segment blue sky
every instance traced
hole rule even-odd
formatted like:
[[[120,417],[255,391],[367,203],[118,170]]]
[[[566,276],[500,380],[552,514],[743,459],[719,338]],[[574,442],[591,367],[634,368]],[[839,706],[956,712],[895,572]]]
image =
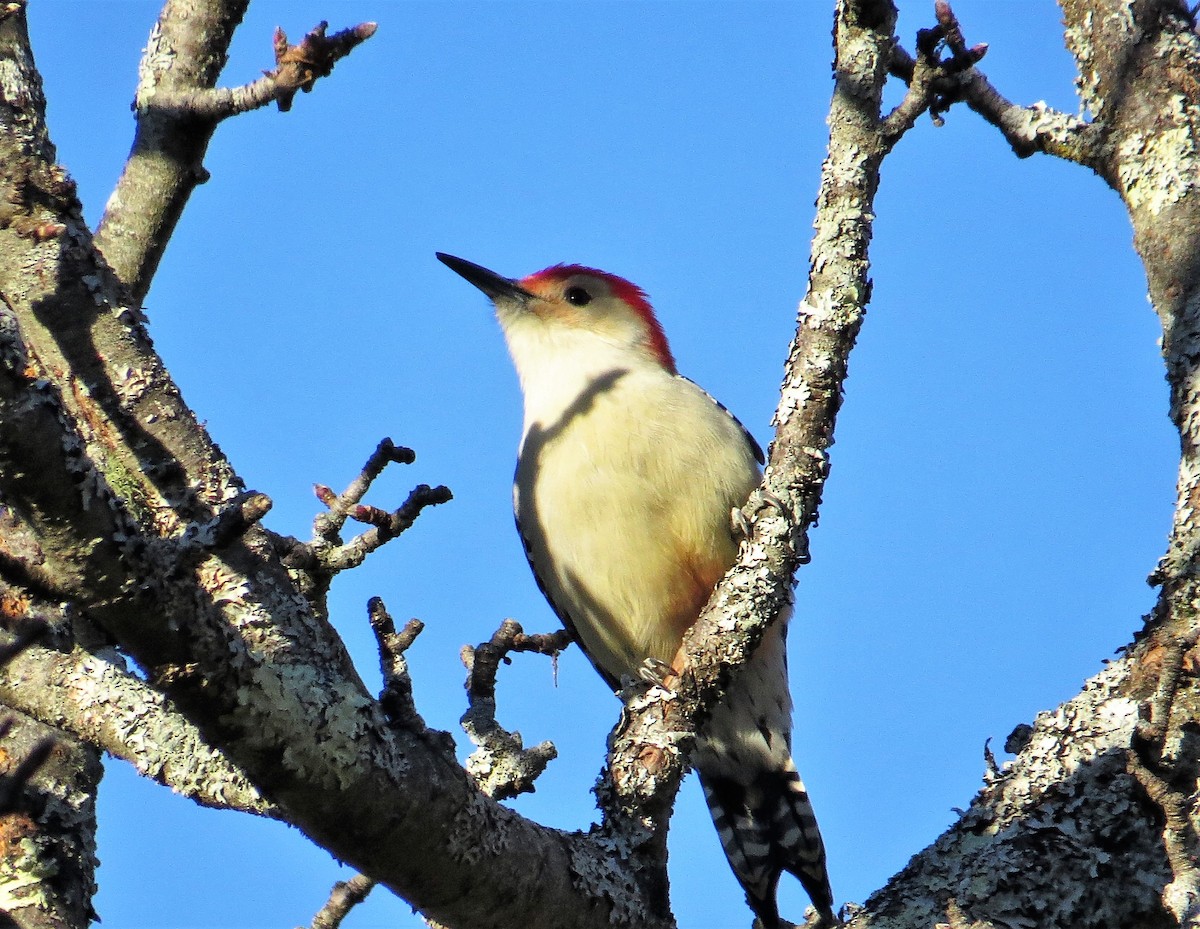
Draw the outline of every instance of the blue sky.
[[[448,483],[456,496],[333,588],[333,619],[373,687],[378,673],[364,603],[379,594],[399,619],[420,616],[427,628],[409,654],[419,706],[431,724],[456,732],[464,701],[458,651],[512,615],[533,632],[556,627],[528,572],[512,525],[509,488],[520,421],[519,389],[486,300],[432,257],[445,250],[517,277],[559,261],[587,263],[631,278],[650,293],[682,370],[725,402],[765,445],[797,304],[804,290],[830,83],[832,2],[399,2],[395,0],[255,0],[222,83],[246,83],[271,65],[271,31],[279,24],[295,39],[323,18],[334,28],[376,19],[379,33],[285,115],[266,109],[223,124],[205,161],[213,178],[193,196],[146,303],[153,337],[187,398],[250,486],[272,496],[271,528],[305,537],[318,506],[311,484],[345,485],[384,434],[418,451],[416,464],[389,472],[369,500],[394,507],[414,483]],[[948,825],[981,784],[983,744],[1070,696],[1131,634],[1154,601],[1144,580],[1165,546],[1173,498],[1176,443],[1168,421],[1157,328],[1120,200],[1088,171],[1041,157],[1019,162],[981,119],[956,108],[939,130],[924,118],[886,162],[873,245],[874,298],[852,365],[811,565],[802,569],[791,636],[796,757],[822,821],[837,901],[861,901]],[[287,826],[202,810],[110,762],[100,798],[99,911],[108,929],[294,926],[307,923],[345,870]],[[138,0],[33,0],[30,21],[60,159],[78,182],[89,222],[97,221],[130,145],[136,64],[160,4]],[[520,656],[501,678],[501,719],[531,741],[554,739],[561,755],[518,809],[550,825],[585,829],[595,812],[590,792],[618,705],[578,652],[563,655],[556,686],[547,660]],[[958,0],[967,40],[991,44],[983,68],[1009,98],[1077,110],[1055,3]],[[724,929],[750,923],[693,780],[678,799],[671,839],[673,901],[683,928]],[[345,922],[347,929],[421,925],[403,902],[379,890]],[[932,23],[932,3],[902,3],[901,37]],[[781,909],[799,919],[806,899],[785,880]]]

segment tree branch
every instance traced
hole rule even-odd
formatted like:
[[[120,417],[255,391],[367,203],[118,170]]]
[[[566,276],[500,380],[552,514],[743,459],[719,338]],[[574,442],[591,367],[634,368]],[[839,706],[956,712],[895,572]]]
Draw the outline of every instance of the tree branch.
[[[444,731],[428,729],[415,704],[405,653],[425,626],[420,620],[411,619],[401,632],[397,632],[393,621],[382,600],[376,596],[368,602],[369,621],[377,643],[383,680],[383,690],[379,699],[380,705],[392,724],[424,738],[437,742],[447,758],[454,758],[454,739]]]
[[[1200,805],[1195,731],[1200,723],[1194,644],[1199,634],[1195,607],[1200,589],[1200,388],[1200,157],[1191,141],[1200,133],[1200,113],[1190,104],[1200,83],[1200,43],[1181,4],[1148,0],[1122,5],[1102,0],[1063,0],[1068,45],[1079,64],[1084,102],[1096,118],[1091,124],[1038,107],[1013,107],[975,71],[962,76],[955,91],[1003,131],[1019,155],[1041,150],[1089,166],[1120,192],[1127,206],[1164,332],[1163,346],[1172,393],[1172,417],[1180,431],[1182,452],[1175,524],[1169,549],[1151,579],[1163,589],[1143,632],[1073,700],[1039,718],[1010,742],[1021,754],[987,781],[963,817],[852,916],[852,927],[1033,924],[1049,927],[1192,925],[1200,898],[1200,842],[1191,821]]]
[[[356,520],[373,526],[344,545],[329,549],[317,549],[317,557],[324,571],[330,576],[358,566],[372,553],[411,527],[424,508],[449,502],[453,496],[449,488],[442,485],[432,487],[422,484],[413,489],[403,504],[394,511],[388,512],[374,507],[357,505],[350,514]]]
[[[95,820],[95,794],[102,772],[97,750],[13,712],[4,719],[0,760],[0,885],[3,889],[3,915],[8,924],[26,929],[85,929],[96,918],[91,906],[96,865]]]
[[[891,144],[881,133],[880,104],[890,56],[896,12],[891,3],[842,1],[838,6],[835,30],[835,88],[831,107],[829,153],[822,170],[807,297],[801,305],[775,419],[776,432],[762,489],[753,495],[745,510],[752,523],[752,534],[682,645],[686,664],[673,694],[654,686],[629,702],[612,739],[608,769],[597,793],[606,812],[605,835],[626,835],[623,844],[650,849],[662,830],[682,774],[696,723],[719,696],[725,681],[751,655],[770,623],[790,608],[793,573],[808,558],[807,528],[815,522],[828,467],[827,461],[848,364],[870,294],[868,251],[880,165]]]
[[[139,773],[205,806],[276,817],[280,814],[224,755],[207,744],[195,726],[179,713],[163,695],[124,669],[118,661],[75,647],[63,651],[47,647],[30,647],[0,671],[0,702],[41,722],[66,731],[135,766]]]
[[[274,103],[282,113],[290,110],[297,91],[311,92],[317,79],[331,74],[334,64],[375,33],[378,25],[368,22],[340,31],[331,36],[324,35],[329,23],[322,22],[307,34],[297,46],[290,45],[282,29],[276,29],[274,43],[276,68],[254,82],[234,88],[203,87],[164,89],[157,91],[147,106],[172,111],[177,115],[214,123]]]
[[[353,907],[363,902],[376,884],[362,875],[356,875],[348,881],[335,884],[326,903],[313,918],[309,929],[337,929]]]
[[[987,45],[966,46],[959,23],[948,3],[938,0],[936,6],[939,24],[934,30],[921,30],[918,39],[918,55],[915,59],[897,43],[893,49],[889,71],[910,85],[904,101],[887,121],[900,123],[909,110],[920,110],[920,102],[928,102],[936,125],[942,125],[941,114],[956,102],[962,101],[1000,131],[1017,156],[1023,158],[1042,152],[1092,168],[1113,186],[1113,179],[1104,173],[1109,153],[1104,122],[1092,123],[1049,107],[1043,102],[1024,107],[1013,103],[1002,95],[976,66],[986,51]],[[925,62],[933,53],[931,43],[945,42],[951,49],[952,57],[932,68]]]
[[[194,188],[209,178],[202,159],[220,120],[274,102],[287,111],[297,90],[310,91],[317,79],[330,73],[335,62],[373,34],[376,26],[368,22],[326,37],[324,22],[293,47],[280,29],[274,37],[276,68],[254,83],[233,89],[215,89],[216,81],[225,64],[232,35],[243,16],[249,0],[168,0],[150,37],[142,62],[135,105],[138,125],[131,153],[96,233],[96,246],[126,290],[125,302],[141,306],[175,225]]]
[[[509,663],[509,652],[533,652],[549,656],[554,660],[573,641],[565,629],[550,634],[526,635],[515,620],[507,619],[489,641],[475,647],[463,646],[461,658],[468,672],[466,683],[469,705],[461,720],[461,725],[478,749],[468,758],[467,769],[488,795],[498,800],[507,799],[535,790],[534,783],[558,753],[553,743],[546,741],[526,750],[520,733],[507,731],[496,720],[496,677],[501,663]]]

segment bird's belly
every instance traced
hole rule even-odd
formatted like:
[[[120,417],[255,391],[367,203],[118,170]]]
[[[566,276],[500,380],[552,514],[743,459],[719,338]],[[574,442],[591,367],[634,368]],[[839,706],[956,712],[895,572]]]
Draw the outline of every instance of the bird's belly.
[[[731,506],[740,505],[758,480],[752,464],[740,466],[740,473],[720,474],[716,481],[698,476],[713,471],[712,464],[676,454],[663,456],[663,442],[650,441],[617,427],[591,431],[584,425],[573,431],[573,441],[524,447],[517,475],[518,521],[536,574],[555,609],[572,629],[591,659],[613,682],[635,674],[646,659],[673,660],[684,632],[694,621],[715,584],[737,555],[728,520]],[[619,447],[606,438],[614,435],[621,436]]]

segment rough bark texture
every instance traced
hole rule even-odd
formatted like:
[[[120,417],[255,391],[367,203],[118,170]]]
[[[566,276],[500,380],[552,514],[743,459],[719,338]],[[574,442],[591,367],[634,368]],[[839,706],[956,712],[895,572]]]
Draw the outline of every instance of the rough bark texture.
[[[1019,154],[1050,153],[1090,166],[1125,198],[1164,333],[1163,348],[1182,450],[1178,508],[1169,550],[1154,575],[1162,596],[1138,639],[1073,700],[1037,719],[1017,760],[994,774],[959,822],[852,915],[852,926],[1162,926],[1195,923],[1200,892],[1196,819],[1200,693],[1195,684],[1200,493],[1198,168],[1200,46],[1187,10],[1171,0],[1063,0],[1068,39],[1092,121],[1008,103],[980,72],[938,61],[929,42],[912,59],[896,47],[894,6],[886,0],[841,0],[835,19],[835,85],[808,286],[787,363],[765,487],[750,503],[751,535],[685,645],[687,667],[674,694],[657,687],[632,694],[612,743],[608,773],[598,792],[605,821],[588,836],[547,829],[499,805],[461,768],[411,704],[397,632],[383,621],[378,629],[389,685],[382,702],[367,692],[325,614],[324,591],[341,555],[378,548],[378,535],[342,545],[327,533],[308,543],[278,538],[257,524],[270,502],[249,493],[181,397],[152,348],[136,309],[190,192],[203,176],[201,161],[217,117],[187,102],[215,84],[246,0],[169,0],[147,49],[139,92],[139,132],[129,164],[94,242],[44,128],[44,106],[20,11],[0,16],[0,561],[4,625],[47,621],[54,634],[0,667],[0,700],[104,748],[200,802],[283,818],[335,855],[455,929],[512,926],[673,926],[666,895],[665,833],[694,725],[784,606],[820,502],[847,363],[870,296],[868,250],[881,163],[921,112],[962,99],[1000,129]],[[96,751],[61,736],[40,807],[22,806],[30,831],[8,813],[0,889],[14,907],[45,898],[59,926],[87,924]],[[910,81],[910,93],[891,115],[879,111],[888,70]],[[62,893],[39,880],[45,860],[67,861]],[[401,532],[420,509],[369,517]],[[146,681],[124,671],[120,652],[141,665]],[[937,17],[953,49],[947,7]]]
[[[97,861],[95,842],[95,793],[102,774],[98,750],[19,714],[5,713],[10,728],[0,741],[0,924],[28,929],[72,929],[88,925],[94,918],[91,906]],[[29,771],[29,762],[36,754],[41,760]]]
[[[150,37],[141,66],[135,103],[139,128],[125,170],[108,203],[97,236],[97,246],[120,281],[126,283],[131,303],[141,305],[175,226],[194,188],[208,178],[202,162],[217,121],[197,118],[186,111],[156,104],[155,95],[213,87],[225,64],[230,40],[250,0],[168,0]]]
[[[1169,550],[1151,579],[1162,586],[1156,609],[1121,658],[1086,683],[1080,695],[1052,712],[1040,713],[1017,759],[993,775],[958,823],[914,859],[852,919],[854,927],[993,926],[1085,927],[1194,925],[1197,919],[1196,754],[1197,698],[1195,672],[1199,469],[1197,459],[1198,272],[1200,268],[1197,134],[1200,98],[1200,45],[1188,10],[1179,3],[1064,0],[1067,44],[1080,66],[1080,93],[1093,118],[1090,124],[1037,107],[1019,108],[1004,101],[977,72],[964,78],[963,97],[1006,134],[1019,154],[1045,152],[1090,166],[1119,192],[1128,207],[1138,251],[1146,267],[1150,296],[1164,328],[1163,351],[1182,451],[1176,515]]]

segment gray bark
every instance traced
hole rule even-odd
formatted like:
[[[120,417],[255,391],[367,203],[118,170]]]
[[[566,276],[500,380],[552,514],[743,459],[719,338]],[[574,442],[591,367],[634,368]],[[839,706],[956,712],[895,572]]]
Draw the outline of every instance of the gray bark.
[[[3,717],[10,727],[0,742],[0,925],[19,926],[23,929],[70,929],[87,925],[95,918],[90,904],[95,888],[94,875],[97,864],[95,834],[95,791],[103,773],[97,749],[18,713],[6,712]]]
[[[1091,167],[1125,199],[1164,333],[1163,348],[1182,453],[1175,526],[1155,581],[1162,587],[1156,611],[1125,653],[1058,710],[1040,716],[1016,761],[993,774],[960,821],[850,917],[852,926],[1163,926],[1197,920],[1196,747],[1197,536],[1200,489],[1197,201],[1200,45],[1185,7],[1170,0],[1063,0],[1068,43],[1078,62],[1090,121],[1006,101],[949,36],[953,68],[926,47],[911,57],[896,50],[895,9],[888,0],[841,0],[835,18],[835,85],[808,286],[790,349],[764,488],[751,502],[752,534],[685,643],[687,666],[674,695],[657,688],[629,695],[600,790],[603,824],[588,836],[546,829],[493,802],[424,726],[414,706],[395,713],[403,669],[394,659],[393,692],[385,703],[368,694],[324,612],[330,540],[317,547],[278,538],[257,524],[267,502],[249,494],[182,399],[146,337],[136,308],[193,186],[215,122],[181,110],[154,112],[154,94],[176,102],[215,85],[242,3],[171,0],[146,54],[138,142],[95,242],[45,132],[41,92],[19,12],[0,21],[0,398],[0,497],[8,511],[0,572],[31,613],[69,601],[79,622],[62,622],[64,642],[33,647],[0,670],[0,699],[110,751],[202,802],[277,816],[446,926],[673,926],[666,895],[665,834],[694,724],[784,605],[818,511],[849,357],[870,297],[869,248],[875,196],[885,158],[921,113],[962,99],[996,126],[1022,156],[1047,153]],[[889,69],[911,82],[905,101],[889,115],[879,109]],[[140,664],[148,680],[125,674],[110,652],[112,640]],[[99,691],[114,709],[101,715],[90,710]],[[88,916],[77,908],[65,925],[84,925]]]

